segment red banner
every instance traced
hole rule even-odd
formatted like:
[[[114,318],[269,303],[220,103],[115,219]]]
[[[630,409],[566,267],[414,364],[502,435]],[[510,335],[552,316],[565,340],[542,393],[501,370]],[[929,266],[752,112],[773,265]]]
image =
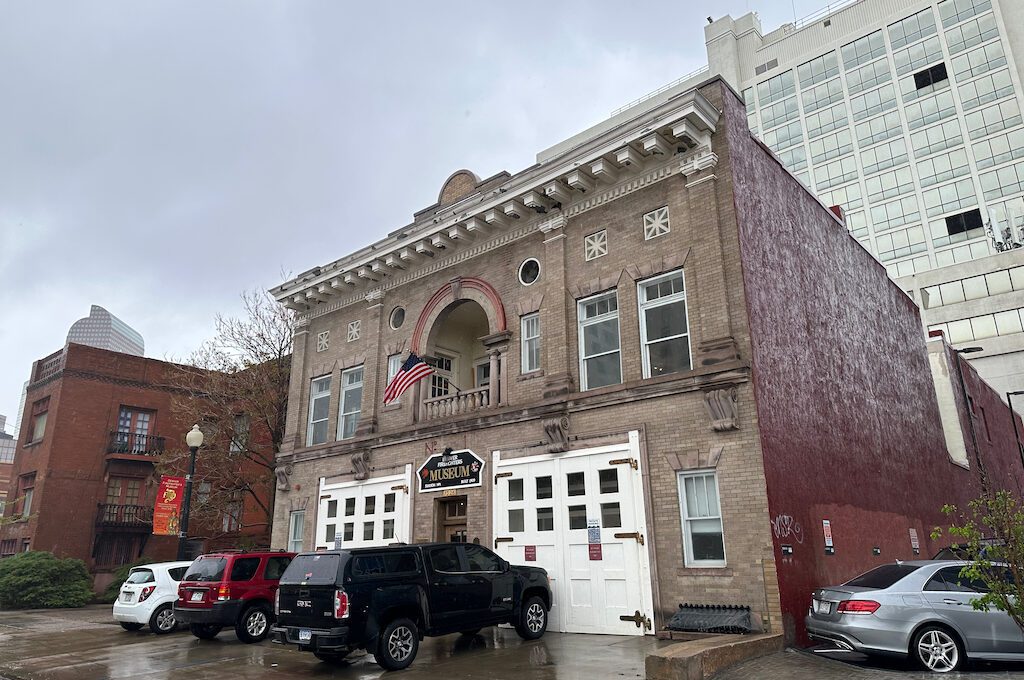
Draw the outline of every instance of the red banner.
[[[154,512],[153,527],[153,535],[178,536],[180,529],[180,515],[184,495],[185,477],[162,476],[157,495]]]

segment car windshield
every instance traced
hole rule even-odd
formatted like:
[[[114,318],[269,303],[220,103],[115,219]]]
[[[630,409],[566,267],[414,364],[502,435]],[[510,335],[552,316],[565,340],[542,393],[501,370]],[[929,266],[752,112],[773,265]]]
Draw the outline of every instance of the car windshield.
[[[898,581],[917,570],[918,566],[903,564],[887,564],[875,568],[849,581],[843,585],[876,589],[882,589],[890,587]]]
[[[139,568],[141,569],[133,569],[125,583],[131,584],[140,584],[152,582],[155,580],[154,574],[151,569]]]
[[[190,566],[184,580],[187,581],[218,581],[222,579],[225,569],[227,561],[225,558],[215,557],[200,557]]]
[[[341,559],[338,554],[300,554],[291,561],[280,580],[284,584],[298,584],[321,585],[334,584],[338,578]]]

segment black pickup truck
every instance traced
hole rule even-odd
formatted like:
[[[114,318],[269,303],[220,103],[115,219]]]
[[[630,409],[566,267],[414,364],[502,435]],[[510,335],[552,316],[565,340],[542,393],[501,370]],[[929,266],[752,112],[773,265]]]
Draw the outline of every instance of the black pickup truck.
[[[365,649],[387,670],[405,669],[415,659],[421,638],[457,633],[474,634],[484,627],[509,622],[524,639],[539,639],[546,630],[551,597],[547,574],[542,568],[514,566],[482,546],[471,544],[437,543],[299,553],[281,577],[276,604],[277,625],[270,631],[273,642],[294,644],[324,661],[338,661],[355,649]]]

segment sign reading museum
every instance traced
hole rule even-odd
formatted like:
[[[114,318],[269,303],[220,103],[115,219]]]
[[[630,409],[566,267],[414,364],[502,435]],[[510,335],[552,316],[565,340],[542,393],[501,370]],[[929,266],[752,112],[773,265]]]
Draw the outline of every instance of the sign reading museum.
[[[447,448],[444,453],[440,453],[430,456],[418,471],[418,475],[420,492],[435,491],[456,488],[464,488],[481,486],[482,473],[485,462],[469,449],[454,451]]]

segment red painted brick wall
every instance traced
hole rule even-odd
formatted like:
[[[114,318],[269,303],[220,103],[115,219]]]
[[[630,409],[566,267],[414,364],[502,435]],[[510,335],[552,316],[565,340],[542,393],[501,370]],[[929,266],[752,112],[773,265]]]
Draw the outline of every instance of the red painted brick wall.
[[[752,343],[753,375],[786,637],[805,643],[803,621],[813,588],[844,581],[880,563],[914,558],[908,531],[916,528],[924,559],[941,547],[930,540],[930,530],[944,520],[939,508],[946,502],[962,503],[976,492],[976,476],[951,462],[946,451],[921,323],[916,306],[886,275],[885,270],[848,233],[844,226],[780,165],[770,152],[749,134],[743,106],[736,96],[726,95],[724,122],[731,140],[736,209]],[[831,521],[835,555],[824,554],[823,518]],[[783,555],[782,545],[792,546],[792,555]]]

